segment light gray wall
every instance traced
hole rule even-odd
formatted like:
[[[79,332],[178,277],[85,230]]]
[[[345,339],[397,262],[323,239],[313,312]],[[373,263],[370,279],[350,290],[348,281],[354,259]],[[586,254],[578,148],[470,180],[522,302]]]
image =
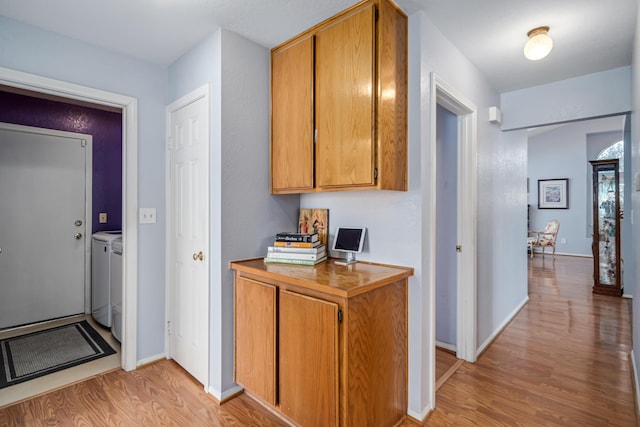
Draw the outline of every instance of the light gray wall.
[[[631,68],[627,66],[543,85],[501,94],[501,105],[503,113],[503,121],[502,130],[522,129],[545,125],[626,113],[631,110]]]
[[[299,199],[297,195],[275,196],[269,195],[269,118],[270,56],[268,50],[227,30],[219,30],[169,67],[169,94],[176,99],[208,81],[212,86],[211,165],[211,309],[210,316],[211,340],[210,363],[211,393],[219,399],[234,387],[233,376],[233,276],[228,267],[230,261],[264,256],[276,232],[296,228]]]
[[[592,256],[591,245],[592,241],[590,228],[592,213],[590,202],[590,185],[591,167],[588,161],[594,159],[594,155],[588,151],[588,144],[597,152],[608,145],[612,137],[610,131],[617,131],[617,141],[622,140],[623,117],[619,116],[569,123],[531,137],[528,141],[528,175],[530,182],[529,203],[531,207],[531,230],[543,230],[548,220],[557,219],[560,223],[556,253],[587,256]],[[569,178],[568,193],[569,209],[538,209],[538,179]],[[603,132],[607,132],[607,138],[603,140]],[[562,243],[564,238],[567,243]],[[587,143],[590,138],[591,144]]]
[[[138,98],[138,206],[143,207],[156,207],[157,223],[140,225],[138,229],[138,282],[137,361],[158,357],[164,353],[164,268],[157,267],[164,265],[165,231],[164,173],[165,135],[164,129],[167,77],[166,69],[155,65],[117,54],[107,50],[14,21],[0,16],[0,66],[59,80]]]

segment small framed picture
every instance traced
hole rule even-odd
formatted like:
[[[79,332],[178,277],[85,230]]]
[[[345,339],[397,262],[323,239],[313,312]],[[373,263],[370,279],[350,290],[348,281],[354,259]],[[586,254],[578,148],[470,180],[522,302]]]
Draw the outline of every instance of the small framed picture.
[[[568,209],[568,178],[562,179],[548,179],[538,180],[538,209]]]
[[[298,232],[303,233],[318,233],[319,239],[323,245],[328,245],[329,215],[329,209],[307,209],[303,208],[299,210],[299,217]]]

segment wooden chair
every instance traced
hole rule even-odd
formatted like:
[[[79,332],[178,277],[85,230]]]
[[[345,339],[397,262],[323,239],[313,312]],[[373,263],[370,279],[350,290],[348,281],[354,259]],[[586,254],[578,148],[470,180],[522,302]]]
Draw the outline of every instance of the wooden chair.
[[[551,247],[553,250],[553,256],[555,256],[557,234],[559,229],[559,222],[556,220],[550,220],[546,225],[544,231],[529,231],[529,236],[527,241],[530,257],[533,258],[534,249],[538,247],[542,248],[542,253],[544,257],[546,247]]]

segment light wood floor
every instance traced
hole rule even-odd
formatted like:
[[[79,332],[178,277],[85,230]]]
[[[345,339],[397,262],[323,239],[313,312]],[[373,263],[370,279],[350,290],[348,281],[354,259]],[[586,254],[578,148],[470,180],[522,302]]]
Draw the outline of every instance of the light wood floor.
[[[444,426],[493,425],[560,426],[635,426],[636,421],[634,409],[632,385],[628,355],[631,350],[631,331],[630,300],[592,294],[592,260],[588,258],[540,256],[536,254],[529,262],[529,291],[530,301],[475,364],[464,363],[457,371],[437,392],[437,407],[425,425]]]
[[[535,256],[530,262],[530,301],[475,364],[464,363],[437,392],[437,408],[424,424],[432,426],[634,426],[635,418],[628,355],[631,348],[629,299],[591,295],[591,260],[568,257]],[[83,382],[10,406],[0,409],[0,426],[82,425],[93,426],[277,426],[285,424],[244,394],[220,406],[201,386],[172,361],[164,361],[129,373],[119,370],[100,375]],[[407,420],[405,426],[414,426]]]
[[[463,360],[457,358],[455,352],[438,347],[436,347],[436,390],[438,390],[457,370],[464,362]]]

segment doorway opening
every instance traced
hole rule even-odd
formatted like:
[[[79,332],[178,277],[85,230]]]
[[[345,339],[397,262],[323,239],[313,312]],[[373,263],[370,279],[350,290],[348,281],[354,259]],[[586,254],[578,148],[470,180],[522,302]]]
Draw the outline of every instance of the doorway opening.
[[[447,337],[449,351],[454,351],[457,359],[476,362],[476,333],[477,231],[477,162],[476,129],[477,117],[476,106],[433,72],[431,78],[430,120],[431,128],[428,171],[429,175],[429,199],[432,205],[426,214],[429,231],[429,252],[433,255],[428,281],[431,297],[431,319],[434,325],[431,342],[434,349],[438,340],[436,329],[438,325],[436,303],[439,297],[445,297],[444,293],[438,291],[438,277],[453,275],[454,280],[441,283],[448,292],[446,298],[455,313],[453,319],[448,322],[440,317],[441,326],[448,330]],[[432,365],[432,398],[435,403],[435,356]],[[445,241],[441,244],[438,240],[438,227],[444,227]],[[438,124],[443,125],[441,136],[450,143],[438,143]],[[438,122],[438,111],[443,121]],[[444,269],[444,274],[438,274],[439,269]],[[440,209],[439,202],[447,206]],[[444,312],[445,317],[450,318],[449,313]]]
[[[137,100],[134,98],[13,70],[0,67],[0,85],[35,92],[43,95],[65,98],[75,102],[82,102],[94,105],[116,108],[122,110],[122,222],[124,253],[123,266],[123,299],[122,304],[123,324],[121,348],[122,352],[121,367],[126,370],[134,370],[137,364],[137,233],[137,133]]]

